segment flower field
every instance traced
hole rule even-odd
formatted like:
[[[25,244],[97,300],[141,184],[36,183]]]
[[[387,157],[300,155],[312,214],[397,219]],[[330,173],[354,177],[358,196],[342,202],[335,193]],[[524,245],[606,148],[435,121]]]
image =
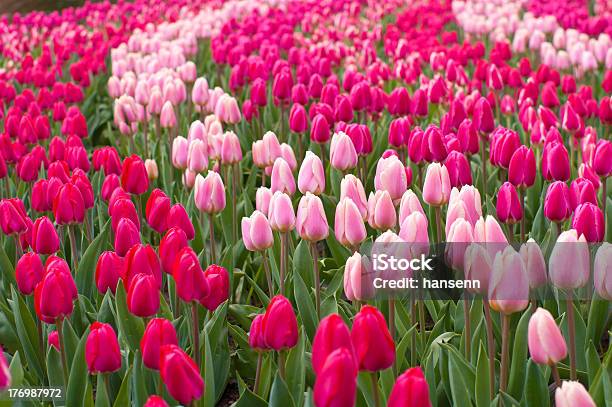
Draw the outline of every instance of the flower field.
[[[481,0],[176,0],[101,1],[53,12],[2,15],[0,29],[0,405],[121,406],[351,407],[456,406],[586,407],[612,405],[612,243],[612,5],[609,1]]]

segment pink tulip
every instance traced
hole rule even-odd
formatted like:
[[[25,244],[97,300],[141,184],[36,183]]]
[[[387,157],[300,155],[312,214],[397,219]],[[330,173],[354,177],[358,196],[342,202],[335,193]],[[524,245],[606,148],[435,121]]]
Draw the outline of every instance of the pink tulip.
[[[470,243],[475,242],[473,227],[468,221],[462,218],[457,218],[450,227],[446,240],[448,243],[446,249],[446,259],[452,267],[459,270],[463,267],[465,262],[464,258],[466,250]]]
[[[273,195],[270,189],[265,187],[259,187],[256,192],[256,209],[260,211],[267,217],[269,210],[270,201]]]
[[[351,174],[347,174],[341,181],[340,190],[340,199],[346,198],[350,198],[354,202],[358,209],[363,219],[366,220],[367,218],[368,203],[363,186],[361,182],[358,178]]]
[[[464,217],[474,226],[478,220],[482,216],[481,199],[479,191],[474,186],[468,185],[463,185],[460,190],[454,187],[451,191],[449,203],[449,211],[454,202],[459,201],[463,202],[463,208],[465,209],[465,213]]]
[[[284,233],[294,229],[295,227],[296,219],[291,199],[288,195],[279,191],[276,191],[270,200],[268,214],[268,216],[272,230]]]
[[[360,213],[355,203],[349,198],[345,198],[340,201],[336,207],[335,218],[335,225],[334,229],[336,238],[339,242],[345,246],[354,248],[359,246],[362,241],[366,239],[367,233]]]
[[[373,298],[375,290],[372,282],[374,274],[371,261],[366,256],[362,256],[359,252],[356,252],[346,260],[344,272],[344,291],[348,300],[353,301],[364,301]]]
[[[528,278],[522,258],[511,246],[507,246],[503,251],[496,254],[493,264],[491,280],[490,280],[488,293],[489,303],[492,309],[507,315],[524,310],[529,303],[529,283]]]
[[[195,173],[200,173],[205,171],[208,167],[208,148],[206,144],[201,140],[196,139],[190,142],[188,152],[187,168],[191,171]]]
[[[414,211],[404,219],[400,228],[399,237],[406,242],[409,247],[409,250],[411,258],[415,258],[423,254],[427,255],[429,251],[428,221],[424,214],[418,211]]]
[[[525,268],[528,276],[530,288],[533,289],[540,287],[547,283],[548,279],[546,265],[542,251],[539,245],[535,241],[534,239],[530,239],[521,246],[519,251],[525,265]]]
[[[239,123],[241,119],[241,115],[239,107],[236,99],[226,94],[224,94],[219,98],[217,102],[214,110],[214,114],[219,118],[219,120],[225,123],[234,124]]]
[[[589,247],[583,234],[579,236],[575,229],[571,229],[560,234],[550,256],[549,265],[549,271],[550,279],[554,286],[563,289],[575,289],[583,286],[588,283],[590,272],[590,262]]]
[[[398,222],[401,226],[405,219],[411,214],[415,212],[419,212],[425,216],[425,213],[417,196],[412,190],[409,189],[402,195],[399,207]]]
[[[423,200],[431,206],[441,206],[449,201],[451,189],[450,186],[450,179],[446,167],[438,163],[432,163],[428,166],[423,187]]]
[[[530,318],[528,326],[528,344],[531,357],[536,363],[546,365],[554,365],[567,357],[567,348],[565,340],[553,317],[548,310],[539,307]]]
[[[612,301],[612,245],[605,241],[599,248],[596,253],[594,261],[594,280],[595,290],[599,296],[609,301]]]
[[[394,205],[390,195],[387,191],[378,190],[374,193],[370,193],[368,201],[368,222],[370,226],[378,230],[384,231],[385,230],[392,229],[396,224],[396,214]]]
[[[170,101],[166,101],[163,105],[160,115],[160,123],[163,128],[171,128],[176,127],[177,123],[177,119],[175,115],[174,108]]]
[[[325,173],[320,158],[311,151],[307,151],[304,159],[301,165],[298,175],[298,188],[302,194],[309,192],[313,193],[315,195],[320,195],[325,189]]]
[[[200,211],[210,214],[214,214],[220,212],[225,208],[226,200],[225,188],[222,180],[219,174],[210,170],[205,178],[199,174],[197,175],[195,183],[194,198],[196,206]]]
[[[250,217],[243,217],[242,220],[241,225],[243,241],[246,249],[250,251],[263,251],[271,247],[274,242],[272,231],[268,220],[263,213],[256,210]]]
[[[187,168],[188,164],[189,151],[190,147],[188,140],[181,136],[177,136],[173,141],[172,152],[172,163],[175,168],[183,170]]]
[[[221,152],[220,156],[222,164],[234,164],[240,162],[242,159],[242,152],[240,142],[236,134],[232,130],[224,133],[222,140]]]
[[[378,161],[374,183],[376,190],[383,190],[387,191],[394,202],[399,201],[407,188],[407,178],[404,166],[397,156],[393,155],[387,158],[382,158]]]
[[[207,104],[209,96],[208,87],[208,83],[206,78],[202,77],[196,79],[192,91],[192,102],[196,105],[203,106]]]
[[[556,389],[555,396],[555,407],[596,407],[595,403],[588,392],[580,382],[576,381],[565,381]]]
[[[333,135],[330,146],[330,162],[333,167],[340,171],[344,172],[355,167],[357,164],[357,153],[351,139],[343,132],[338,132]]]
[[[486,295],[488,290],[489,282],[492,271],[492,261],[486,248],[482,245],[478,243],[472,243],[467,248],[465,253],[463,269],[465,278],[469,280],[479,281],[480,285],[479,289],[469,290]]]
[[[329,228],[322,202],[319,197],[307,192],[300,200],[297,211],[296,222],[296,226],[298,234],[301,238],[311,242],[315,242],[327,238],[329,232]]]
[[[272,168],[271,181],[271,191],[274,192],[278,191],[292,195],[295,193],[296,188],[295,179],[291,169],[288,164],[283,158],[280,157],[275,160]]]

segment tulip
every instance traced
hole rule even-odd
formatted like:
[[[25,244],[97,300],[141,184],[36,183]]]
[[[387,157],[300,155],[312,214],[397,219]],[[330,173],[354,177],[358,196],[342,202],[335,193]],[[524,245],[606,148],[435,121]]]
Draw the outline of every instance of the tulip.
[[[124,271],[122,275],[125,287],[127,288],[131,287],[133,278],[139,274],[144,274],[152,276],[156,282],[158,288],[161,287],[162,282],[161,269],[159,259],[154,249],[149,245],[138,244],[131,247],[125,256]]]
[[[272,230],[284,233],[294,229],[296,220],[290,197],[286,194],[276,191],[270,200],[268,214],[269,219]]]
[[[569,195],[572,212],[581,204],[589,202],[597,206],[597,198],[594,185],[591,181],[586,178],[581,177],[574,179],[570,185]]]
[[[181,136],[177,136],[173,141],[172,150],[172,163],[175,168],[183,170],[187,168],[188,162],[190,144],[188,140]]]
[[[321,162],[320,158],[310,151],[307,151],[304,159],[301,165],[298,175],[298,188],[302,194],[309,192],[319,196],[325,189],[325,175],[322,162]]]
[[[561,181],[555,181],[549,185],[544,202],[544,216],[551,221],[559,223],[565,221],[571,215],[571,206],[569,190],[566,184]]]
[[[500,221],[506,223],[513,224],[519,221],[523,218],[523,212],[521,203],[517,192],[514,186],[509,182],[505,182],[500,188],[498,192],[496,210],[497,216]]]
[[[536,165],[534,151],[524,146],[520,146],[513,154],[508,167],[508,181],[516,187],[525,188],[531,187],[535,181]]]
[[[547,273],[546,265],[542,251],[539,245],[532,239],[530,239],[520,247],[520,254],[526,269],[529,282],[530,288],[534,289],[546,284],[548,278]]]
[[[445,166],[438,163],[433,163],[428,166],[423,187],[423,198],[425,202],[432,206],[438,207],[448,202],[450,195],[451,188],[450,187],[450,180],[448,172]]]
[[[412,190],[408,189],[402,196],[399,207],[398,221],[401,226],[405,219],[411,214],[415,212],[419,212],[425,214],[420,202],[417,196]]]
[[[431,407],[431,403],[429,395],[429,387],[424,376],[422,369],[418,366],[407,370],[401,375],[397,379],[390,393],[388,403],[388,407]]]
[[[448,170],[451,187],[460,187],[464,185],[472,185],[472,175],[469,162],[465,155],[457,151],[451,151],[448,155],[444,163],[444,167]]]
[[[303,105],[299,103],[294,103],[291,108],[289,115],[289,127],[292,132],[297,133],[304,133],[308,127],[308,120],[306,111]]]
[[[542,160],[542,172],[545,180],[566,181],[570,178],[570,168],[571,164],[569,160],[569,155],[566,148],[561,142],[554,141],[545,145]]]
[[[170,199],[161,189],[154,189],[152,192],[147,202],[145,213],[147,221],[151,228],[159,233],[164,233],[168,226],[167,221],[171,205]]]
[[[295,180],[292,171],[287,161],[280,157],[275,160],[272,168],[271,183],[271,191],[273,192],[280,191],[288,194],[289,195],[293,195],[296,189]]]
[[[376,189],[387,191],[394,202],[399,201],[406,191],[408,183],[404,165],[400,161],[397,156],[393,155],[387,158],[382,158],[378,161],[374,183]]]
[[[119,177],[115,174],[111,174],[106,176],[103,182],[101,190],[101,196],[104,201],[108,202],[112,194],[116,189],[120,187],[120,181]]]
[[[358,178],[351,174],[347,174],[341,181],[340,190],[340,199],[349,197],[358,208],[363,219],[366,220],[367,218],[367,213],[368,203],[363,186],[361,182]]]
[[[83,223],[85,216],[85,206],[82,195],[78,188],[70,183],[62,185],[59,190],[53,201],[53,211],[57,225],[68,225],[78,223]]]
[[[182,350],[177,345],[171,344],[167,344],[160,347],[161,354],[159,367],[161,378],[167,388],[170,395],[176,400],[183,405],[188,405],[195,400],[199,400],[202,396],[204,392],[204,383],[197,364]]]
[[[355,317],[351,333],[351,337],[355,351],[359,370],[363,370],[373,372],[389,368],[395,361],[395,345],[387,326],[385,319],[381,312],[374,307],[365,304]]]
[[[208,266],[204,272],[204,276],[209,288],[209,292],[199,299],[200,303],[211,312],[214,312],[218,306],[227,300],[229,296],[229,275],[226,268],[213,264]]]
[[[466,249],[470,243],[477,241],[474,235],[474,231],[472,226],[468,221],[463,218],[457,218],[450,227],[446,240],[449,244],[446,249],[446,257],[453,268],[458,269],[464,266]]]
[[[56,351],[60,351],[59,339],[59,335],[57,331],[58,330],[55,330],[50,333],[49,333],[47,342],[49,346],[49,347],[53,347]]]
[[[34,293],[34,300],[36,313],[42,321],[51,324],[65,317],[70,316],[73,310],[73,302],[77,297],[77,289],[73,277],[64,261],[64,267],[46,267],[46,272],[40,282],[36,286]]]
[[[539,307],[530,318],[528,326],[528,344],[531,357],[536,363],[553,366],[553,370],[556,370],[555,364],[564,359],[567,355],[567,348],[565,340],[553,317],[548,310]]]
[[[7,389],[11,386],[11,375],[10,371],[9,366],[4,355],[2,348],[0,346],[0,391],[3,391]]]
[[[264,215],[269,216],[269,206],[273,195],[270,189],[262,186],[257,189],[256,194],[256,209],[263,213]]]
[[[209,164],[208,159],[208,147],[204,141],[197,139],[193,139],[189,144],[187,156],[187,164],[186,168],[190,171],[195,173],[199,173],[203,172],[207,169]]]
[[[33,252],[27,252],[18,261],[15,268],[15,277],[19,291],[25,295],[31,295],[37,285],[43,278],[43,265],[39,255]]]
[[[177,335],[174,327],[172,323],[166,319],[162,318],[153,318],[148,323],[140,342],[140,348],[142,356],[143,364],[150,369],[159,370],[160,366],[160,357],[161,355],[160,348],[165,345],[178,345]]]
[[[195,237],[195,230],[193,225],[183,205],[179,204],[174,204],[170,209],[168,213],[167,225],[168,229],[175,227],[182,229],[186,236],[187,240],[193,240]]]
[[[116,287],[124,268],[124,260],[116,253],[111,251],[107,251],[100,254],[97,262],[95,274],[96,288],[97,286],[99,292],[103,295],[110,289],[113,294],[115,293]]]
[[[194,194],[194,198],[196,206],[200,211],[212,215],[222,211],[225,207],[226,202],[225,189],[223,182],[219,174],[210,170],[205,178],[199,174],[196,178]]]
[[[264,251],[273,245],[273,237],[269,222],[265,215],[256,209],[250,217],[245,217],[241,220],[243,241],[247,250],[254,251]]]
[[[109,213],[111,216],[111,225],[114,232],[116,232],[120,221],[123,219],[129,219],[136,226],[137,230],[140,229],[140,223],[138,214],[135,206],[129,196],[120,196],[117,193],[114,198],[109,201]]]
[[[492,261],[489,255],[489,253],[484,246],[476,242],[468,245],[464,257],[463,271],[466,279],[470,280],[479,281],[480,285],[480,289],[475,289],[473,291],[486,295],[492,270]]]
[[[177,123],[177,119],[175,114],[173,105],[171,101],[167,100],[163,105],[161,109],[160,116],[160,123],[162,128],[172,128],[176,127]]]
[[[390,195],[387,191],[382,190],[378,190],[374,193],[370,193],[370,196],[368,200],[368,223],[374,228],[382,231],[392,229],[396,224],[396,214],[394,205]]]
[[[172,270],[172,276],[174,277],[176,285],[176,293],[183,301],[188,302],[196,301],[205,296],[209,293],[209,288],[202,269],[197,254],[190,247],[186,246],[177,253]]]
[[[330,140],[330,130],[329,125],[327,120],[323,114],[319,113],[312,119],[311,126],[310,139],[316,143],[323,144]]]
[[[588,282],[590,267],[590,259],[587,241],[584,235],[579,235],[575,229],[571,229],[560,234],[552,251],[549,264],[550,279],[555,287],[566,289],[575,289],[583,286]]]
[[[111,325],[99,322],[95,322],[91,324],[85,347],[85,357],[88,368],[89,374],[104,373],[110,373],[120,369],[122,362],[119,344],[115,333]]]
[[[314,373],[318,376],[322,371],[327,359],[335,350],[343,348],[347,349],[352,354],[353,348],[350,331],[342,319],[338,314],[331,314],[320,321],[312,345],[312,362]],[[353,370],[357,367],[354,363]]]
[[[364,301],[374,297],[374,288],[372,284],[373,269],[370,261],[366,256],[362,256],[359,252],[356,252],[347,259],[344,271],[344,291],[347,298],[351,301]]]
[[[599,176],[604,178],[609,177],[612,173],[612,165],[611,161],[612,153],[612,143],[608,140],[599,140],[596,145],[595,150],[593,154],[592,165],[595,171]]]
[[[484,133],[491,133],[494,129],[495,124],[492,110],[491,106],[486,98],[482,97],[476,102],[474,109],[474,117],[473,122],[475,127],[479,132]]]
[[[358,158],[354,145],[350,138],[343,132],[338,132],[333,135],[330,146],[330,162],[333,167],[342,172],[346,172],[348,170],[356,167]]]
[[[296,317],[291,304],[288,299],[281,295],[278,295],[272,298],[266,309],[266,312],[262,321],[262,328],[264,340],[268,348],[278,351],[294,347],[297,343],[298,337],[298,329]],[[280,370],[285,367],[279,366]]]
[[[169,407],[168,403],[160,396],[152,395],[147,400],[144,405],[144,407]]]
[[[366,237],[366,230],[358,208],[350,198],[343,198],[336,207],[335,222],[335,231],[336,239],[342,244],[350,248],[356,248]]]
[[[124,160],[121,173],[121,186],[125,191],[136,195],[140,195],[147,191],[149,187],[149,181],[145,165],[141,158],[136,155],[132,155]]]
[[[300,237],[311,242],[315,242],[327,238],[329,231],[328,225],[322,202],[319,197],[307,192],[300,200],[297,211],[296,222],[296,227]]]
[[[511,246],[507,246],[503,251],[496,254],[493,264],[491,280],[489,286],[489,302],[492,308],[497,311],[507,315],[524,310],[528,304],[529,294],[529,282],[524,263],[520,255]]]
[[[334,406],[337,407],[350,407],[355,405],[357,385],[357,375],[358,371],[355,367],[355,362],[351,351],[345,347],[341,347],[336,349],[327,356],[315,381],[313,398],[316,407]]]
[[[160,300],[159,299],[159,284],[152,275],[146,274],[136,274],[130,283],[127,298],[127,304],[129,312],[137,316],[145,318],[151,317],[157,313],[159,309]]]
[[[34,223],[32,229],[32,235],[31,244],[33,251],[39,254],[49,255],[53,254],[59,250],[59,239],[57,232],[52,223],[47,217],[40,217]]]
[[[585,237],[587,241],[591,243],[603,241],[605,236],[605,227],[603,213],[601,209],[597,205],[590,202],[586,202],[577,206],[572,219],[572,228],[576,230],[578,234]]]
[[[588,392],[580,382],[576,381],[565,381],[555,390],[555,407],[571,407],[575,406],[584,407],[596,407],[595,403]]]
[[[172,274],[175,260],[179,252],[184,248],[188,246],[188,240],[184,231],[176,226],[167,230],[166,234],[162,238],[159,245],[159,255],[161,262],[162,268],[167,274]]]
[[[609,301],[612,299],[612,273],[610,272],[612,251],[612,245],[605,241],[599,248],[596,253],[594,261],[594,280],[595,290],[599,296]]]

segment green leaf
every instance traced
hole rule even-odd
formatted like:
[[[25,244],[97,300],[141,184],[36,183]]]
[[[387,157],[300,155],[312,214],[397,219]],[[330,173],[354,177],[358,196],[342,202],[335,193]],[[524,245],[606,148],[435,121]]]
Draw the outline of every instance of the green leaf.
[[[591,302],[587,322],[587,336],[586,340],[595,343],[599,343],[604,333],[606,325],[606,322],[610,314],[610,301],[604,300],[597,296],[595,296]]]
[[[549,398],[547,382],[546,381],[539,366],[530,359],[528,360],[527,366],[524,396],[527,407],[547,407],[549,404]]]
[[[489,364],[489,359],[485,350],[484,346],[481,341],[479,348],[476,371],[475,390],[475,401],[477,407],[485,407],[490,405],[491,396],[490,391]]]
[[[132,368],[131,366],[126,372],[120,388],[114,402],[113,407],[120,407],[130,405],[130,387],[132,375],[131,376]]]
[[[260,397],[254,393],[248,388],[245,388],[240,397],[234,406],[235,407],[267,407],[268,403]]]
[[[280,374],[277,374],[273,383],[272,388],[270,394],[269,407],[295,407],[295,403],[291,396],[290,392],[286,383],[280,376]]]
[[[310,253],[309,246],[308,242],[302,239],[297,246],[294,252],[292,266],[293,264],[293,274],[295,280],[295,274],[300,274],[304,283],[305,283],[307,287],[314,287],[313,261],[312,257]]]
[[[454,406],[471,406],[472,404],[468,391],[469,388],[474,388],[468,386],[465,380],[465,373],[461,367],[457,363],[456,359],[451,356],[448,360],[448,366],[449,374],[448,379],[450,383],[452,401]]]
[[[95,407],[101,407],[110,406],[110,402],[109,397],[106,386],[104,380],[104,374],[98,374],[97,377],[96,392]]]
[[[116,294],[115,298],[117,311],[117,321],[119,333],[130,349],[130,350],[135,351],[139,349],[140,341],[144,332],[144,323],[140,318],[136,317],[129,312],[127,308],[127,304],[126,293],[122,281],[120,280],[117,286]]]
[[[146,388],[145,368],[143,365],[142,357],[139,350],[137,350],[134,355],[133,370],[132,381],[133,379],[133,405],[141,406],[144,405],[148,397],[147,386]]]
[[[508,393],[515,398],[521,398],[525,383],[525,371],[526,367],[525,360],[527,360],[528,351],[527,336],[528,325],[531,314],[531,310],[527,310],[522,315],[517,326],[514,338],[514,344],[512,352],[512,359],[510,369],[508,389]]]
[[[210,341],[206,338],[203,357],[204,362],[203,367],[203,376],[205,385],[205,389],[203,403],[204,407],[214,407],[216,402],[215,383],[215,376],[213,358]]]
[[[11,387],[17,387],[21,385],[23,381],[24,376],[24,372],[21,359],[19,352],[16,352],[13,357],[10,363],[9,369],[11,377]]]
[[[309,339],[312,343],[315,334],[318,320],[314,303],[304,282],[299,272],[293,272],[294,284],[294,294],[299,313]]]
[[[66,394],[66,406],[82,406],[86,405],[86,397],[87,387],[92,386],[89,382],[87,368],[85,360],[85,347],[88,334],[87,331],[80,340],[73,358],[73,361],[70,367],[69,378]]]
[[[41,383],[44,377],[43,370],[41,363],[42,353],[41,354],[36,324],[27,306],[20,295],[15,291],[14,287],[11,287],[12,295],[12,309],[15,320],[16,328],[19,339],[23,349],[25,358],[29,366],[37,376]]]
[[[108,240],[108,232],[111,221],[109,219],[97,237],[96,237],[85,251],[79,262],[78,268],[75,277],[78,292],[86,297],[91,298],[94,292],[94,285],[95,279],[94,275],[98,258],[101,252]]]
[[[304,396],[305,380],[305,349],[304,328],[302,327],[297,345],[290,350],[288,354],[286,363],[287,379],[287,383],[294,400],[296,401],[297,405],[302,405],[302,400]]]

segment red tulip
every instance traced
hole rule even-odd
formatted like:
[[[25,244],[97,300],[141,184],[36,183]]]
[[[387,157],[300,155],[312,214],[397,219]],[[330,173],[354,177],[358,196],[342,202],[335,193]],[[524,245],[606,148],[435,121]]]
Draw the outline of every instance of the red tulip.
[[[109,201],[113,193],[120,185],[120,180],[117,174],[109,174],[104,180],[101,189],[101,196],[104,201],[107,202]]]
[[[85,216],[85,204],[80,190],[74,185],[70,183],[65,183],[59,190],[53,201],[53,211],[55,218],[55,222],[59,225],[66,225],[83,223]]]
[[[36,287],[34,293],[35,310],[39,318],[44,322],[51,324],[55,323],[57,319],[60,319],[70,315],[73,310],[73,302],[77,297],[77,290],[76,285],[68,267],[62,259],[57,260],[50,258],[47,262],[45,269],[46,273],[41,281]]]
[[[196,301],[208,294],[210,290],[208,284],[196,253],[188,246],[182,249],[177,255],[174,262],[172,274],[176,283],[176,290],[177,294],[183,301],[188,302]]]
[[[104,295],[109,288],[114,295],[116,287],[124,268],[124,260],[116,253],[111,251],[107,251],[100,254],[97,262],[95,275],[96,285],[100,293]]]
[[[265,341],[263,329],[263,325],[264,314],[257,314],[254,318],[251,324],[249,334],[249,346],[257,351],[268,350],[269,348]]]
[[[43,279],[43,265],[41,260],[37,253],[29,252],[26,253],[19,259],[15,268],[15,277],[19,291],[25,295],[29,295],[33,293],[36,286]]]
[[[60,246],[57,232],[52,223],[47,217],[41,217],[36,220],[33,225],[32,230],[31,246],[34,251],[39,254],[49,255],[58,251]]]
[[[159,299],[159,284],[152,275],[146,274],[136,274],[133,278],[129,287],[127,298],[127,302],[128,310],[133,314],[140,317],[150,317],[156,314],[159,309],[160,300]]]
[[[590,202],[596,205],[598,204],[596,191],[594,186],[592,182],[586,178],[580,177],[571,182],[569,194],[572,212],[576,207],[583,203]]]
[[[147,221],[151,228],[159,233],[163,233],[167,228],[168,217],[171,206],[170,198],[160,189],[154,189],[147,202],[145,212]]]
[[[199,299],[200,303],[212,313],[219,305],[227,300],[229,296],[229,278],[228,271],[223,267],[213,264],[212,263],[204,272],[204,276],[209,288],[208,293],[203,296]]]
[[[561,222],[569,218],[571,211],[571,205],[568,187],[563,181],[556,181],[549,185],[546,195],[544,205],[544,214],[548,220],[556,222]]]
[[[572,219],[572,228],[576,230],[579,235],[584,235],[587,241],[591,243],[601,242],[604,238],[605,229],[603,212],[597,205],[590,202],[586,202],[577,206]]]
[[[355,317],[351,333],[352,340],[359,366],[359,370],[364,370],[373,372],[386,369],[392,365],[395,359],[395,344],[388,329],[386,322],[382,313],[374,307],[366,305],[359,311]]]
[[[569,155],[567,150],[561,142],[554,141],[549,143],[545,144],[542,159],[542,174],[546,180],[567,181],[570,177],[570,168]]]
[[[144,407],[169,407],[168,403],[160,396],[154,395],[149,397],[147,401],[145,402]]]
[[[175,260],[178,254],[183,248],[188,246],[188,241],[184,231],[177,227],[169,228],[166,233],[161,239],[159,247],[159,255],[163,269],[167,274],[172,274]]]
[[[294,347],[297,343],[298,337],[298,331],[297,320],[292,306],[288,299],[281,295],[276,295],[270,302],[267,307],[266,312],[262,321],[262,326],[265,343],[270,348],[278,351],[280,350]]]
[[[388,402],[388,407],[431,407],[431,403],[429,395],[429,388],[422,371],[420,367],[415,367],[407,370],[401,375],[397,379],[390,394]]]
[[[333,351],[329,355],[325,360],[316,379],[314,389],[314,403],[316,407],[351,407],[355,405],[357,384],[357,372],[352,352],[346,348],[340,347]]]
[[[143,160],[138,155],[132,155],[124,160],[121,173],[121,185],[124,190],[135,195],[140,195],[147,191],[149,187],[149,180]]]
[[[186,236],[187,240],[193,240],[195,237],[195,230],[193,225],[183,205],[179,204],[174,204],[170,209],[168,213],[167,225],[168,229],[175,227],[182,229]]]
[[[130,219],[126,218],[121,218],[116,229],[115,234],[114,248],[117,254],[122,257],[126,255],[130,248],[141,243],[140,231],[138,229]]]
[[[189,405],[192,401],[200,399],[204,391],[204,382],[200,374],[199,368],[191,358],[182,350],[176,345],[161,345],[160,373],[161,378],[167,388],[170,395],[176,400],[184,405]]]
[[[135,275],[142,274],[153,276],[158,288],[161,287],[162,279],[159,260],[153,248],[149,245],[138,244],[133,246],[132,246],[125,256],[124,270],[122,277],[124,280],[125,287],[131,287],[131,282]]]
[[[476,102],[476,104],[474,108],[473,121],[475,127],[479,132],[484,133],[491,133],[494,129],[495,124],[492,110],[491,106],[486,98],[482,97]]]
[[[13,198],[9,199],[2,199],[0,202],[0,226],[5,235],[19,235],[27,230],[28,225],[26,221],[27,215],[22,201],[17,198]]]
[[[513,224],[521,220],[523,216],[521,203],[516,188],[509,182],[505,182],[500,188],[498,192],[496,209],[497,217],[501,222]]]
[[[161,351],[160,353],[160,348],[165,345],[178,345],[178,341],[176,331],[172,323],[166,319],[162,318],[153,318],[148,323],[140,343],[140,348],[144,365],[149,368],[155,370],[159,370]]]
[[[320,374],[325,364],[328,357],[337,349],[346,348],[354,359],[353,345],[351,339],[350,331],[342,319],[338,314],[332,314],[321,320],[317,328],[312,347],[312,361],[313,369],[316,375]],[[353,369],[356,369],[356,363],[354,363]]]
[[[109,203],[109,210],[111,217],[111,225],[114,232],[116,232],[120,221],[124,218],[128,219],[137,227],[135,228],[139,230],[141,226],[138,214],[136,208],[134,204],[130,198],[120,198],[122,199],[112,200]]]
[[[595,150],[593,154],[593,161],[592,166],[596,173],[601,177],[607,177],[612,175],[612,143],[608,140],[599,140],[596,145]]]
[[[88,369],[91,374],[102,373],[109,373],[121,369],[121,356],[120,349],[116,334],[111,325],[105,323],[95,322],[90,327],[90,331],[86,341],[85,356]]]
[[[508,181],[515,186],[524,188],[532,186],[535,182],[536,168],[535,156],[532,150],[522,144],[512,155],[508,169]]]

